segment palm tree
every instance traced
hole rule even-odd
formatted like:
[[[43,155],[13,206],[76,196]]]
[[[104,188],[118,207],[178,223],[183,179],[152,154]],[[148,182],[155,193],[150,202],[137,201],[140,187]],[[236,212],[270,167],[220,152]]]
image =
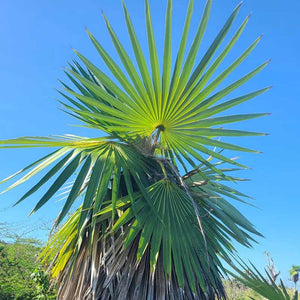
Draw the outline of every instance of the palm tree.
[[[230,29],[241,5],[236,7],[200,61],[196,63],[196,56],[206,28],[212,1],[208,0],[190,49],[185,54],[194,1],[190,0],[175,65],[171,66],[171,46],[172,0],[167,1],[162,75],[159,64],[148,1],[146,0],[146,23],[151,70],[148,70],[146,59],[142,51],[128,12],[123,2],[126,23],[138,70],[117,37],[108,20],[104,17],[110,36],[124,68],[120,67],[88,30],[88,35],[106,65],[114,76],[114,81],[79,52],[74,51],[82,63],[76,61],[65,71],[74,88],[65,83],[60,93],[68,102],[61,102],[67,112],[84,123],[86,127],[100,130],[97,138],[88,138],[71,135],[46,137],[26,137],[1,141],[1,148],[52,147],[56,150],[2,181],[7,181],[22,173],[26,174],[13,183],[6,191],[18,186],[41,171],[48,170],[29,191],[18,200],[16,204],[22,202],[52,179],[52,183],[33,209],[32,214],[43,206],[62,188],[69,187],[62,209],[55,222],[56,232],[48,242],[42,254],[43,260],[49,263],[59,286],[58,299],[205,299],[226,299],[221,277],[227,273],[221,261],[230,261],[235,252],[233,241],[249,247],[254,239],[253,235],[260,235],[249,221],[231,204],[229,198],[244,202],[245,195],[230,187],[230,183],[242,180],[229,172],[246,168],[235,159],[224,156],[223,149],[258,153],[257,151],[220,140],[216,137],[260,136],[265,134],[218,127],[227,124],[264,116],[262,113],[215,116],[270,89],[265,88],[228,100],[223,98],[245,83],[266,66],[268,61],[222,89],[218,89],[219,85],[239,66],[255,47],[261,38],[256,39],[244,52],[217,76],[213,77],[218,67],[239,38],[248,21],[248,16],[216,57],[216,52]],[[70,210],[76,211],[69,216]]]
[[[297,283],[299,279],[300,266],[293,265],[289,272],[290,272],[291,278],[294,283],[295,292],[297,289]]]

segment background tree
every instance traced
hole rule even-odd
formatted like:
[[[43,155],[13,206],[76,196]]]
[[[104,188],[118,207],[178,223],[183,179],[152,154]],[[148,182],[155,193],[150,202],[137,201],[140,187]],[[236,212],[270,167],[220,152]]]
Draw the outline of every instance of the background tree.
[[[35,282],[36,292],[35,299],[38,300],[52,300],[56,299],[55,291],[55,287],[54,284],[50,284],[50,278],[49,273],[45,272],[44,267],[40,265],[38,265],[35,269],[31,275],[31,279]]]
[[[82,64],[74,61],[65,72],[74,87],[62,82],[64,91],[59,92],[68,102],[62,103],[66,111],[84,123],[87,127],[100,130],[97,138],[88,138],[69,135],[57,137],[27,137],[0,142],[3,148],[42,147],[54,147],[58,149],[2,181],[7,181],[24,172],[23,176],[10,186],[7,191],[21,184],[45,169],[49,168],[33,187],[16,202],[19,203],[41,188],[51,179],[52,183],[33,209],[32,214],[47,203],[56,192],[68,182],[72,182],[62,209],[55,222],[55,226],[61,225],[72,207],[75,211],[51,239],[42,254],[44,261],[51,262],[53,277],[57,277],[59,284],[58,299],[168,299],[174,297],[180,299],[201,299],[226,298],[221,276],[226,273],[221,260],[231,261],[230,257],[236,253],[232,240],[249,247],[255,236],[260,235],[253,226],[231,203],[232,199],[244,202],[246,196],[230,187],[230,183],[242,180],[231,173],[247,167],[232,158],[225,156],[222,149],[258,153],[258,151],[220,140],[216,137],[260,136],[265,134],[224,128],[228,124],[265,116],[261,113],[232,115],[226,115],[227,110],[265,92],[270,88],[265,88],[231,99],[224,98],[249,80],[267,65],[268,61],[258,66],[252,71],[228,85],[220,87],[223,82],[246,58],[259,42],[260,36],[237,58],[215,76],[215,72],[243,32],[249,17],[244,20],[222,49],[218,50],[229,31],[241,6],[237,6],[200,60],[196,62],[199,47],[205,32],[212,1],[208,0],[190,49],[186,48],[194,1],[190,0],[175,65],[171,67],[172,23],[172,0],[167,1],[163,63],[160,69],[152,25],[149,3],[145,1],[147,34],[150,58],[150,71],[137,38],[128,12],[123,2],[126,23],[138,70],[105,17],[107,28],[124,68],[120,67],[90,32],[88,34],[93,44],[117,82],[111,79],[79,52],[75,51]]]
[[[277,272],[275,268],[274,262],[272,256],[271,258],[271,254],[269,252],[265,251],[266,257],[267,255],[268,263],[267,267],[268,269],[270,274],[273,281],[276,282],[277,277],[280,275],[280,271]]]
[[[293,265],[291,269],[290,270],[290,274],[291,278],[294,283],[294,287],[296,291],[297,289],[297,283],[299,279],[300,266]]]
[[[34,273],[38,265],[37,259],[40,252],[41,242],[35,239],[29,238],[22,238],[17,236],[16,233],[11,234],[6,224],[2,226],[6,228],[6,238],[10,242],[0,241],[0,300],[26,300],[41,299],[39,297],[41,293],[37,290],[37,284],[32,278],[32,273]],[[43,299],[55,299],[53,291],[46,290],[44,294],[45,296]],[[2,231],[2,238],[4,234]]]

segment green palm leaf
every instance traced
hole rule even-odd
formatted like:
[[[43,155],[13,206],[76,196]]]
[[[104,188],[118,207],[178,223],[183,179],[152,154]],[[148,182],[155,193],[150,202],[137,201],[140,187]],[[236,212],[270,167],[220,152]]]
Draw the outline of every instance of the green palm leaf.
[[[287,290],[282,280],[280,280],[280,285],[276,285],[269,273],[265,270],[266,275],[265,278],[251,262],[249,266],[244,261],[240,261],[239,264],[240,268],[234,267],[235,273],[228,271],[228,273],[241,282],[252,289],[260,295],[270,300],[274,299],[283,300],[294,300],[298,299],[298,291],[295,291],[294,295],[290,295]]]

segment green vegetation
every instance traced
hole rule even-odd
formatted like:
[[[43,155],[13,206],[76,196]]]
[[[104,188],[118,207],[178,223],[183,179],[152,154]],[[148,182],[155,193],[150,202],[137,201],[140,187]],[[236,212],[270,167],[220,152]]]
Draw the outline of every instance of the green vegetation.
[[[36,291],[34,283],[30,277],[35,268],[36,256],[40,249],[35,241],[31,240],[18,240],[14,243],[10,244],[4,242],[0,242],[0,299],[33,299]]]
[[[56,299],[56,297],[55,293],[56,293],[55,287],[52,282],[52,284],[50,284],[50,278],[49,274],[44,271],[44,266],[43,268],[40,264],[34,271],[31,275],[31,279],[35,282],[36,290],[36,295],[35,299],[38,300],[52,300]]]
[[[256,300],[260,300],[265,299],[260,295],[240,282],[234,279],[231,280],[227,280],[223,282],[225,289],[226,294],[229,300],[248,300],[252,299],[250,297],[254,298]]]
[[[233,280],[228,280],[224,281],[224,285],[226,293],[226,294],[229,300],[251,300],[249,299],[262,300],[269,299],[274,300],[278,300],[282,298],[266,298],[261,295],[245,285],[235,279],[231,279]],[[293,298],[294,292],[290,289],[286,289],[287,292],[289,296],[289,298],[283,298],[287,300],[287,299],[292,300],[292,299],[298,300],[294,298]]]
[[[40,281],[43,282],[38,282],[32,278],[38,276],[37,262],[37,258],[40,252],[40,242],[33,239],[28,239],[18,238],[13,242],[8,242],[0,241],[0,300],[22,300],[45,299],[55,299],[54,294],[50,291],[49,293],[49,278],[44,274]],[[43,285],[44,289],[39,288]]]
[[[0,242],[0,300],[24,300],[28,299],[43,300],[47,300],[56,299],[53,288],[50,287],[49,275],[45,272],[43,267],[39,265],[36,259],[40,251],[40,244],[37,240],[31,239],[23,239],[19,238],[13,243]],[[239,278],[223,281],[225,292],[229,300],[248,300],[252,299],[259,300],[267,299],[274,300],[297,300],[297,295],[294,291],[283,286],[281,281],[279,286],[272,284],[272,277],[268,273],[264,276],[255,269],[250,270],[249,266],[244,265],[245,268],[240,277],[233,276]],[[298,266],[293,266],[291,270],[291,274],[297,271]],[[12,237],[11,233],[9,236]]]
[[[269,300],[298,300],[298,290],[293,291],[285,287],[283,282],[281,279],[279,285],[274,282],[271,275],[265,270],[266,275],[261,274],[253,264],[249,266],[243,262],[239,262],[239,269],[235,266],[233,267],[236,273],[229,272],[233,277],[246,286],[251,289],[255,292]],[[255,300],[258,298],[255,298],[253,295],[250,299]]]
[[[138,70],[104,15],[107,28],[124,68],[122,69],[89,31],[88,34],[94,46],[116,80],[112,80],[79,52],[75,52],[81,62],[76,61],[65,71],[70,83],[63,83],[64,91],[59,92],[68,102],[62,104],[67,112],[81,121],[88,128],[98,129],[99,133],[95,139],[70,135],[55,137],[27,137],[0,141],[0,148],[57,147],[55,151],[19,171],[1,182],[13,179],[23,173],[21,178],[8,187],[7,192],[43,171],[36,184],[16,202],[20,203],[44,186],[49,180],[53,181],[31,212],[36,212],[70,181],[69,193],[56,220],[55,227],[65,222],[47,244],[42,253],[43,262],[52,264],[52,276],[58,280],[59,288],[58,299],[168,299],[175,295],[182,299],[213,299],[216,294],[219,299],[226,299],[222,278],[227,272],[222,261],[230,262],[236,254],[233,241],[248,247],[259,234],[253,226],[233,205],[233,201],[245,202],[247,196],[232,188],[231,183],[243,180],[232,173],[246,167],[224,151],[228,150],[258,153],[258,151],[236,145],[228,141],[221,141],[218,137],[260,136],[265,134],[227,128],[233,123],[266,116],[262,113],[231,115],[228,110],[265,92],[270,88],[264,88],[233,98],[225,98],[263,69],[269,62],[264,62],[247,74],[224,87],[222,82],[248,57],[260,40],[260,36],[227,67],[218,72],[218,68],[244,30],[249,18],[245,19],[221,50],[219,50],[239,11],[240,5],[231,14],[211,45],[200,60],[196,61],[199,48],[206,29],[212,2],[208,0],[190,49],[186,49],[194,1],[190,0],[175,65],[171,65],[172,25],[172,1],[168,0],[167,5],[163,61],[160,69],[152,25],[149,4],[146,0],[146,22],[149,51],[150,71],[137,38],[128,12],[123,2],[126,23]],[[71,208],[76,210],[68,217]]]

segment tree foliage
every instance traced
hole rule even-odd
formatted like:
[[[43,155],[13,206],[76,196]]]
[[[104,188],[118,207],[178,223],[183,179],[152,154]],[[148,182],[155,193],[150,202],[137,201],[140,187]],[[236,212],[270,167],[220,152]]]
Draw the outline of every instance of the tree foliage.
[[[24,300],[30,300],[35,298],[36,294],[36,289],[34,281],[31,278],[31,274],[35,271],[37,257],[40,251],[40,243],[33,239],[23,239],[19,238],[13,243],[0,242],[0,299],[7,300],[13,299]]]
[[[50,278],[49,274],[43,271],[44,267],[40,262],[38,258],[40,254],[42,242],[33,238],[26,237],[14,231],[9,223],[0,223],[0,300],[34,300],[43,299],[47,300],[56,299],[55,294],[55,287],[50,285]]]

